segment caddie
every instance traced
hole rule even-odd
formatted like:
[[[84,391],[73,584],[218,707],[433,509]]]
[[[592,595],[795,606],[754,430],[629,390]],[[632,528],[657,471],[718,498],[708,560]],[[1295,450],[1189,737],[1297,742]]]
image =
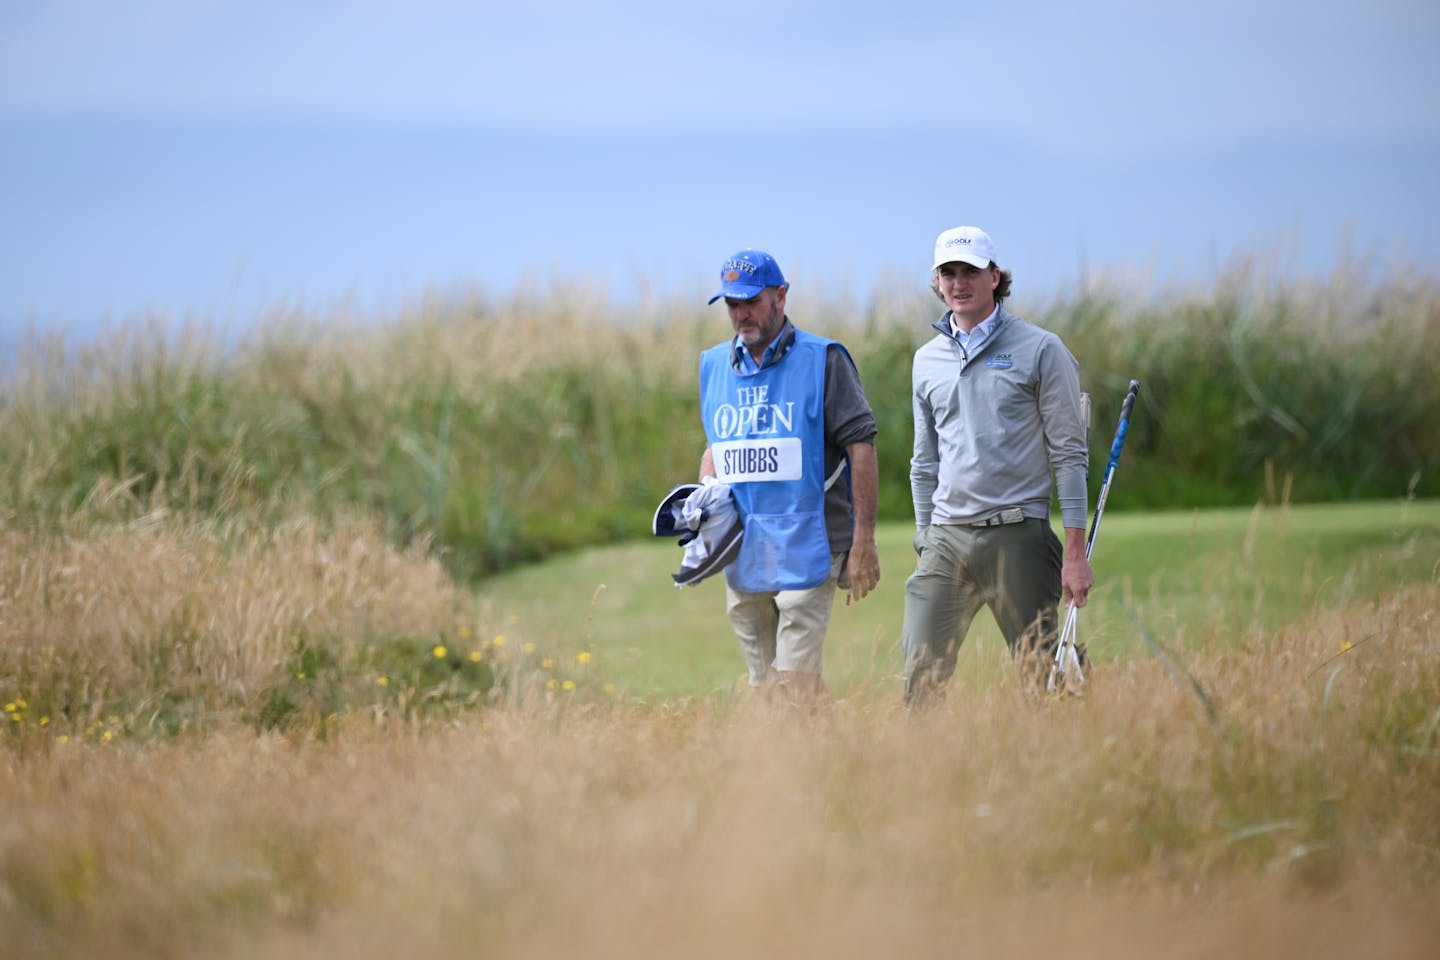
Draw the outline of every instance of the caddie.
[[[810,704],[828,692],[823,680],[823,645],[838,587],[848,588],[847,602],[861,600],[877,586],[880,574],[875,539],[875,514],[878,474],[874,443],[876,425],[857,370],[847,350],[840,343],[797,328],[785,314],[789,286],[773,256],[748,248],[726,259],[721,267],[721,287],[708,303],[724,298],[734,336],[701,353],[699,368],[700,406],[707,442],[699,473],[729,485],[745,528],[737,557],[725,570],[727,613],[738,640],[750,684],[762,698]]]

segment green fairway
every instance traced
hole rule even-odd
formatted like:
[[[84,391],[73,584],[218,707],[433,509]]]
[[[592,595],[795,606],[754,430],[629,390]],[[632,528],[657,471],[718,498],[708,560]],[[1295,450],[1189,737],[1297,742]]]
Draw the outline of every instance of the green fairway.
[[[1146,648],[1136,621],[1155,637],[1185,652],[1231,646],[1295,620],[1313,608],[1336,608],[1372,600],[1405,583],[1434,580],[1440,571],[1440,501],[1397,502],[1156,513],[1107,513],[1093,553],[1097,585],[1080,617],[1080,636],[1098,663],[1129,657]],[[723,584],[718,576],[690,589],[673,587],[669,574],[678,569],[681,553],[673,541],[648,538],[620,546],[584,551],[487,581],[478,590],[484,607],[515,639],[563,654],[591,651],[597,676],[640,698],[704,695],[743,687],[743,667],[725,615]],[[826,678],[840,693],[864,684],[899,689],[904,580],[914,566],[910,525],[890,524],[877,531],[883,578],[877,593],[851,607],[838,599],[826,648]],[[988,682],[1009,663],[989,612],[981,612],[961,654],[956,686]]]

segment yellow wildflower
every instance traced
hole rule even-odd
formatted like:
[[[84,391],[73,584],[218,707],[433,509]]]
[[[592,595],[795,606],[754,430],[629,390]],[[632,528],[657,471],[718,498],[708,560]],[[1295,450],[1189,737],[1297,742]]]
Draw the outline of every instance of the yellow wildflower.
[[[1339,649],[1339,653],[1345,653],[1355,645],[1348,639],[1341,642]]]
[[[446,657],[448,652],[447,648],[444,645],[438,644],[432,648],[432,655],[437,659],[442,659]]]
[[[592,655],[587,651],[583,651],[578,653],[576,657],[577,662],[583,665],[591,663]]]
[[[554,658],[546,657],[541,660],[541,669],[547,670],[552,669],[555,663]]]
[[[504,634],[498,634],[492,640],[492,645],[497,648],[505,646],[506,641]]]
[[[478,663],[483,661],[484,655],[482,651],[478,650],[472,650],[469,654],[469,659],[471,662]]]
[[[562,684],[562,689],[566,691],[573,691],[576,686],[575,681],[567,679]]]
[[[469,628],[465,626],[459,627],[458,636],[462,639],[467,639],[471,636],[471,632]]]
[[[526,654],[533,654],[536,649],[536,644],[533,642],[527,642],[522,645],[522,651]]]
[[[553,678],[548,679],[545,687],[549,690],[554,690],[557,686],[557,681]]]
[[[383,687],[388,686],[389,681],[387,676],[382,675],[377,678],[376,682],[378,685]]]
[[[615,684],[606,682],[603,686],[603,690],[606,695],[614,695],[616,691]]]

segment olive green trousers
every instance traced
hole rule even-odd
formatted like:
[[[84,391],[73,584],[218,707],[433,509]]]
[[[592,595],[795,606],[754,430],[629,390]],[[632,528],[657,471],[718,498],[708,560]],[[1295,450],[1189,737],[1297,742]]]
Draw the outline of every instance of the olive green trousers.
[[[1060,600],[1063,546],[1046,519],[1027,518],[1017,523],[997,526],[932,525],[917,533],[914,544],[919,554],[917,567],[906,583],[903,636],[906,702],[914,705],[941,694],[955,670],[958,652],[975,616],[984,605],[990,608],[1025,681],[1042,680],[1057,640],[1057,606]]]

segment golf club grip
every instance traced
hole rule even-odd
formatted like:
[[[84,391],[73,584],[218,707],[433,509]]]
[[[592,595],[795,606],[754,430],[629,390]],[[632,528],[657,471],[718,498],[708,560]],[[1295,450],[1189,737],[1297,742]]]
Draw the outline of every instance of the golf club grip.
[[[1129,421],[1140,386],[1140,382],[1136,380],[1131,380],[1122,408],[1116,433],[1112,444],[1107,471],[1112,471],[1118,463],[1123,447],[1128,428]]]

